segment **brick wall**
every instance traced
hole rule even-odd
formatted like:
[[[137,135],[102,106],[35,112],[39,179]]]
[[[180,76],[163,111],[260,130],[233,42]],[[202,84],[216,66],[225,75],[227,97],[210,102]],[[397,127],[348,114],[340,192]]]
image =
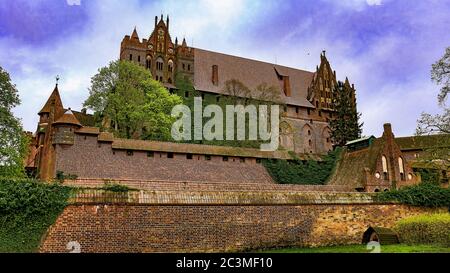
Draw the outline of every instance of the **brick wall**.
[[[146,151],[133,151],[132,155],[127,154],[127,150],[115,150],[111,148],[111,143],[98,142],[96,136],[83,135],[75,134],[75,145],[56,145],[56,171],[62,171],[67,174],[73,174],[81,178],[101,178],[124,179],[134,179],[164,181],[194,181],[229,182],[274,183],[265,168],[254,159],[249,159],[242,163],[236,158],[230,157],[228,162],[223,162],[221,156],[211,156],[211,160],[206,160],[204,155],[194,155],[192,159],[187,159],[185,155],[175,154],[173,158],[168,158],[167,153],[154,152],[153,157],[149,157]]]
[[[231,182],[187,181],[153,180],[137,180],[121,179],[117,180],[80,178],[73,180],[65,180],[64,185],[70,186],[92,188],[102,188],[106,182],[110,182],[127,186],[133,189],[152,190],[185,191],[252,191],[256,190],[261,191],[298,192],[296,191],[312,192],[355,192],[354,187],[345,185],[299,185],[287,184],[265,183],[259,183],[256,188],[254,182]]]
[[[196,204],[195,200],[210,200],[210,196],[203,194],[196,196],[190,196],[191,204],[185,200],[178,205],[169,200],[158,202],[127,203],[122,200],[105,202],[83,202],[79,200],[66,208],[48,232],[41,246],[40,252],[68,252],[65,247],[69,241],[76,241],[80,243],[82,252],[211,252],[238,251],[268,247],[297,246],[318,246],[338,244],[356,244],[361,242],[363,233],[369,226],[392,227],[396,221],[402,218],[430,211],[429,209],[416,208],[397,204],[378,204],[362,199],[358,202],[348,196],[338,202],[333,198],[316,202],[320,199],[288,198],[288,200],[298,200],[294,203],[284,202],[257,202],[255,198],[246,198],[237,200],[226,205],[208,204]],[[243,204],[244,199],[250,203]],[[362,194],[356,194],[360,199]],[[165,196],[160,196],[163,201]]]

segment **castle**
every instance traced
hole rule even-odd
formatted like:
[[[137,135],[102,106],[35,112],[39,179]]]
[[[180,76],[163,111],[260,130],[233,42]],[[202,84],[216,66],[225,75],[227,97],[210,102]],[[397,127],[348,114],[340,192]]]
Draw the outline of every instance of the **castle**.
[[[284,148],[274,152],[264,152],[257,149],[150,141],[117,138],[111,133],[102,131],[95,126],[93,117],[84,110],[78,112],[64,107],[60,97],[58,83],[39,113],[39,122],[31,143],[30,154],[26,163],[28,170],[35,172],[40,179],[52,180],[59,174],[72,175],[78,178],[67,182],[87,186],[102,186],[105,180],[113,180],[133,187],[151,189],[187,189],[219,190],[228,189],[234,190],[329,191],[379,191],[417,183],[421,179],[414,174],[412,163],[425,148],[420,145],[408,145],[412,142],[405,139],[397,143],[390,125],[386,124],[383,136],[379,138],[372,137],[349,142],[327,186],[276,185],[261,162],[264,158],[291,160],[293,151],[301,159],[320,159],[320,155],[332,150],[328,121],[334,117],[330,102],[333,97],[332,87],[337,84],[336,73],[331,68],[324,52],[321,56],[321,62],[315,73],[189,47],[184,39],[180,46],[177,40],[173,43],[169,34],[169,18],[165,21],[155,17],[155,29],[148,39],[140,40],[136,30],[129,36],[125,36],[121,44],[120,59],[134,61],[148,68],[154,77],[170,90],[177,90],[173,80],[177,73],[191,80],[196,90],[207,96],[223,95],[224,82],[235,78],[252,89],[259,84],[261,79],[280,88],[281,97],[286,105],[280,126],[280,144]],[[344,86],[352,95],[356,108],[355,89],[346,78]]]
[[[253,91],[249,94],[231,94],[236,96],[245,95],[258,99],[257,86],[264,83],[279,89],[281,102],[286,105],[280,125],[281,131],[280,145],[286,149],[297,153],[312,154],[323,154],[331,150],[333,145],[330,136],[329,120],[333,119],[332,101],[333,97],[333,88],[337,85],[336,71],[333,71],[324,51],[321,55],[319,64],[314,72],[306,71],[214,52],[188,46],[184,38],[180,45],[177,38],[173,44],[169,31],[169,17],[164,20],[162,15],[161,18],[155,17],[154,29],[148,39],[140,39],[136,29],[129,35],[123,38],[120,49],[120,60],[133,61],[149,69],[154,78],[159,81],[167,88],[172,91],[176,90],[175,81],[175,76],[187,78],[192,82],[195,89],[200,92],[202,97],[225,95],[230,95],[225,92],[225,83],[230,80],[237,80]],[[344,87],[350,93],[356,108],[355,88],[346,77]],[[179,95],[186,97],[192,95],[187,92]]]

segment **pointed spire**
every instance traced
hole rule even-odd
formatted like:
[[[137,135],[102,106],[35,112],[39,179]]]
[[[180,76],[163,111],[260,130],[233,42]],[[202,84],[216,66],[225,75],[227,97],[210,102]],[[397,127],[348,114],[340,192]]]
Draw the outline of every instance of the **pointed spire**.
[[[178,46],[178,38],[176,36],[175,42],[175,46]]]
[[[63,107],[62,101],[59,93],[58,86],[59,76],[57,76],[57,81],[54,89],[44,106],[38,114],[46,113],[50,113],[51,111],[52,105],[54,105],[57,107]]]
[[[183,38],[182,46],[185,47],[187,47],[187,44],[185,38]]]
[[[166,24],[167,29],[169,29],[169,15],[167,15]]]
[[[158,20],[158,16],[155,16],[155,28],[156,28]]]
[[[139,40],[139,38],[136,28],[136,27],[135,25],[133,32],[131,36],[131,39],[135,39]]]

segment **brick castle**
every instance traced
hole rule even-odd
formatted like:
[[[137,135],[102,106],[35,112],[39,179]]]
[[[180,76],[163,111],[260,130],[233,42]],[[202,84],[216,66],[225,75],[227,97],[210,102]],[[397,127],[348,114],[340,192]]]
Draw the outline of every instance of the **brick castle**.
[[[136,62],[150,70],[153,77],[171,91],[176,90],[174,79],[176,74],[189,79],[202,96],[215,96],[224,95],[224,83],[228,80],[237,79],[253,90],[263,79],[268,84],[279,87],[280,96],[286,105],[280,125],[280,145],[284,148],[274,152],[263,152],[255,149],[148,141],[115,138],[113,134],[105,132],[94,126],[93,117],[84,110],[77,112],[63,106],[57,85],[39,114],[40,119],[35,133],[32,137],[31,152],[27,162],[27,168],[35,172],[40,179],[52,180],[60,173],[73,175],[78,178],[70,183],[98,186],[108,180],[148,189],[186,188],[205,189],[227,189],[244,190],[249,189],[288,190],[359,191],[379,191],[416,183],[421,179],[413,173],[412,164],[426,147],[420,145],[410,145],[411,141],[395,139],[390,125],[386,124],[383,136],[379,138],[371,137],[349,143],[328,185],[320,187],[289,185],[276,185],[264,167],[260,163],[264,158],[292,159],[291,152],[304,159],[316,158],[332,149],[328,122],[333,118],[332,102],[334,85],[338,82],[324,51],[315,72],[311,72],[189,47],[184,39],[181,44],[172,41],[169,32],[169,20],[156,17],[154,30],[148,39],[140,39],[135,28],[131,36],[125,36],[121,44],[120,59]],[[344,86],[351,94],[356,107],[355,89],[346,78]],[[186,98],[192,94],[185,93]]]

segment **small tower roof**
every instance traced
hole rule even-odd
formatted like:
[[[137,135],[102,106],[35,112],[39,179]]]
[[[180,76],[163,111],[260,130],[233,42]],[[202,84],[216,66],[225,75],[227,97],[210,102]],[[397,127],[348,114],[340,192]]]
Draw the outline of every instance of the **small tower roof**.
[[[52,93],[48,99],[44,106],[38,114],[46,113],[50,113],[52,103],[54,103],[56,105],[63,105],[62,102],[59,92],[58,88],[58,84],[56,84],[54,89]]]
[[[136,27],[135,27],[131,36],[131,39],[135,39],[139,40],[139,37],[137,32]]]
[[[78,120],[73,113],[70,108],[53,124],[59,124],[76,125],[82,127],[81,123]]]

